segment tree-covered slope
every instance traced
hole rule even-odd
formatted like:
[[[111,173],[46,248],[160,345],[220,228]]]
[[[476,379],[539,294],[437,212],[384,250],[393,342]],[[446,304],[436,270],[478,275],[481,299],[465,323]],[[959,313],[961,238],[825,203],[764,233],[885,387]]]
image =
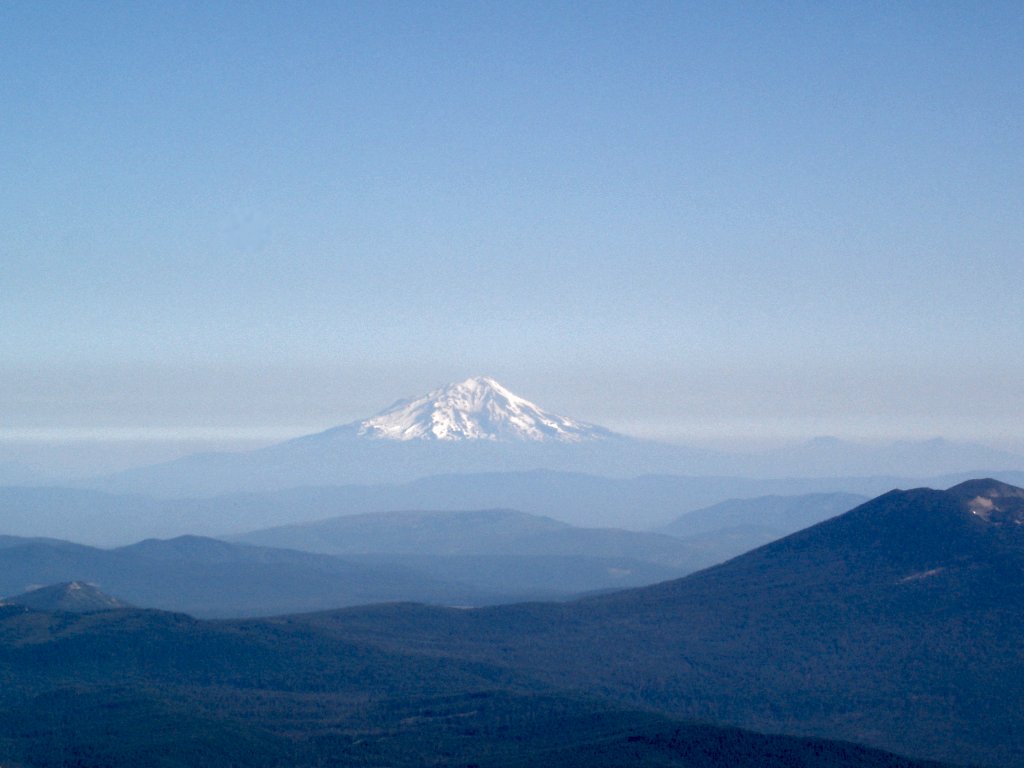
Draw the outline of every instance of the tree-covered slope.
[[[1024,765],[1024,722],[1019,681],[1024,679],[1024,654],[1018,641],[1024,632],[1024,527],[1019,522],[1019,489],[986,480],[945,490],[892,491],[845,514],[718,566],[679,580],[560,606],[525,605],[455,613],[403,606],[370,608],[305,619],[348,638],[365,638],[385,647],[413,648],[524,669],[555,686],[601,691],[629,705],[653,707],[679,715],[773,731],[836,736],[921,756],[998,765]]]
[[[551,765],[601,767],[752,768],[766,765],[849,768],[931,768],[935,765],[844,743],[779,736],[681,722],[653,712],[626,709],[598,697],[559,692],[501,666],[442,658],[435,654],[391,652],[345,641],[299,622],[200,622],[181,615],[132,610],[87,614],[46,614],[9,606],[0,611],[0,759],[6,764],[46,768],[70,765],[93,768],[131,765],[284,767],[340,766],[406,767]]]

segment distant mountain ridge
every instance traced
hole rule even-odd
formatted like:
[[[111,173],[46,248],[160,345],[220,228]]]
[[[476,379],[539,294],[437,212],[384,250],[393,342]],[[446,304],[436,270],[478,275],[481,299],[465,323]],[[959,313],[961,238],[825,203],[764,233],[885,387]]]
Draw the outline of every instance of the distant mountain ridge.
[[[533,471],[437,475],[399,484],[301,487],[270,491],[234,493],[207,498],[162,498],[75,488],[45,487],[0,487],[0,533],[26,537],[48,537],[102,546],[124,545],[146,538],[169,538],[186,534],[220,537],[241,534],[258,529],[325,519],[342,515],[396,511],[453,511],[505,508],[552,518],[577,526],[648,530],[668,523],[682,514],[727,501],[755,497],[844,492],[871,498],[895,487],[950,486],[970,477],[960,474],[931,478],[889,476],[829,478],[756,479],[733,477],[644,476],[624,479],[582,474],[537,470]],[[1011,484],[1024,485],[1024,472],[1002,472],[995,476]]]
[[[578,529],[534,516],[509,511],[465,514],[371,516],[371,521],[343,518],[320,525],[266,531],[251,538],[255,545],[189,535],[168,539],[149,539],[109,551],[58,540],[0,536],[0,595],[25,591],[36,585],[73,581],[78,584],[64,599],[80,598],[98,586],[143,607],[179,611],[206,618],[272,615],[393,601],[413,601],[445,605],[481,605],[544,599],[557,601],[585,593],[654,583],[682,575],[712,563],[700,553],[693,558],[686,543],[659,535],[623,531]],[[47,592],[27,592],[25,604],[56,610],[56,602],[40,603]]]
[[[318,610],[400,599],[449,604],[478,604],[494,601],[495,594],[466,585],[448,583],[395,563],[381,564],[356,562],[319,554],[237,544],[195,536],[184,536],[168,540],[148,540],[109,551],[61,541],[6,538],[0,547],[0,594],[22,593],[6,601],[46,610],[74,610],[75,604],[86,603],[93,609],[103,606],[99,588],[139,606],[184,612],[204,617],[234,617]],[[55,585],[59,586],[33,590],[34,585]]]
[[[703,508],[686,512],[668,524],[652,529],[658,532],[681,537],[686,537],[741,527],[755,527],[777,533],[776,539],[845,512],[869,500],[865,495],[838,492],[789,495],[770,495],[738,499],[731,499]]]
[[[802,444],[758,453],[735,454],[626,436],[596,425],[553,414],[508,390],[492,378],[479,376],[444,386],[421,397],[400,401],[374,416],[249,452],[195,454],[162,464],[131,469],[103,477],[73,483],[76,487],[168,497],[195,497],[302,487],[406,482],[436,475],[546,470],[625,478],[656,474],[755,478],[875,476],[931,477],[954,472],[977,473],[1024,469],[1024,456],[978,445],[954,443],[946,440],[900,441],[884,445],[865,445],[829,438],[818,438]]]
[[[631,531],[609,528],[579,528],[548,518],[516,511],[499,509],[458,512],[394,512],[341,516],[313,522],[255,531],[231,538],[236,541],[265,546],[283,546],[299,550],[338,555],[385,553],[415,555],[511,555],[525,557],[562,555],[614,558],[626,558],[691,572],[720,561],[704,557],[701,551],[674,537],[657,533]]]

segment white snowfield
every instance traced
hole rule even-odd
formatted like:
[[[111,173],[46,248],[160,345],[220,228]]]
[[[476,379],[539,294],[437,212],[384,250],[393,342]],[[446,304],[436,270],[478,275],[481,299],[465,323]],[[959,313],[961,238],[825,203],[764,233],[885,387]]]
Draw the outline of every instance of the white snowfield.
[[[358,435],[372,438],[403,441],[420,440],[460,441],[469,440],[552,442],[576,443],[608,437],[611,433],[600,427],[546,412],[533,403],[514,394],[490,377],[473,377],[459,383],[450,384],[416,399],[400,401],[377,415],[359,423]]]

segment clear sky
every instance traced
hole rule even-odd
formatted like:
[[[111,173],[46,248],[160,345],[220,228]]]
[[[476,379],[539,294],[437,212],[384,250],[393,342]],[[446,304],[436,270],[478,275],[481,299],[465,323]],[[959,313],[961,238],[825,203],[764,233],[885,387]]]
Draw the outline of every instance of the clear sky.
[[[73,438],[267,440],[347,422],[454,379],[485,373],[550,409],[631,432],[680,440],[930,436],[1024,443],[1024,300],[1024,4],[1017,2],[779,2],[41,3],[16,0],[0,4],[0,444]]]

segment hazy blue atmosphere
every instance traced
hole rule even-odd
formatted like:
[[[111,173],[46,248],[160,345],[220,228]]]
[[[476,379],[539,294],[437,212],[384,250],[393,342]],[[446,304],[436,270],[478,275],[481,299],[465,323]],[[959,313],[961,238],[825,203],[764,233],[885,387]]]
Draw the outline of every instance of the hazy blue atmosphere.
[[[249,768],[669,768],[1024,768],[1024,301],[1024,2],[406,1],[0,0],[0,767],[245,766]]]
[[[8,2],[0,7],[0,460],[21,457],[114,466],[196,450],[267,443],[367,416],[395,400],[482,373],[550,409],[636,435],[697,442],[762,443],[828,434],[857,439],[944,437],[1024,448],[1024,413],[1018,405],[1024,370],[1024,306],[1014,290],[1024,283],[1024,7],[1019,3],[586,3],[104,4]]]

